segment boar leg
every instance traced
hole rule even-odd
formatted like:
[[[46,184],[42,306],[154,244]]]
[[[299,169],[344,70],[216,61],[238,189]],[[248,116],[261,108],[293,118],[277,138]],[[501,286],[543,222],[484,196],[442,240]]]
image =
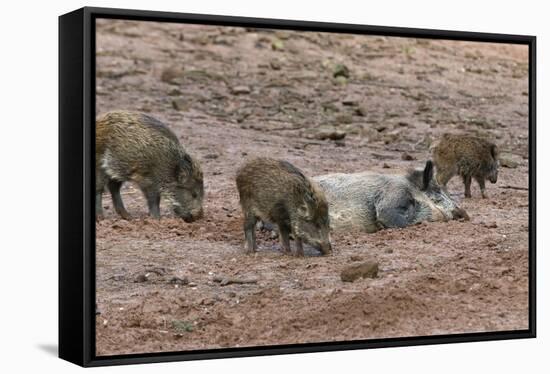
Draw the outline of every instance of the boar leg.
[[[257,219],[255,215],[251,214],[245,214],[244,226],[245,238],[245,242],[246,252],[249,253],[255,252],[257,247],[256,248],[255,227]]]
[[[123,203],[120,193],[120,189],[123,183],[112,179],[108,183],[108,187],[111,194],[112,199],[115,210],[123,219],[128,220],[131,218],[129,214],[126,210]]]
[[[102,192],[97,192],[96,190],[96,201],[95,205],[96,213],[96,219],[102,219],[103,217],[102,198]]]
[[[103,218],[102,195],[104,188],[104,176],[103,172],[99,171],[98,170],[96,166],[96,198],[95,203],[96,215],[96,219],[100,219]]]
[[[279,224],[279,233],[280,241],[282,245],[284,253],[287,254],[291,253],[290,244],[289,233],[290,235],[290,226],[286,224]]]
[[[304,255],[303,244],[301,239],[300,238],[296,238],[295,240],[296,246],[296,256],[303,257]]]
[[[149,213],[152,217],[156,219],[160,219],[160,194],[158,190],[152,187],[151,187],[144,190],[146,199],[148,205]]]
[[[471,198],[471,179],[472,179],[471,175],[464,175],[463,178],[463,180],[465,188],[465,197],[467,198]]]
[[[485,184],[485,179],[482,177],[476,177],[476,180],[479,185],[481,192],[482,198],[487,198]]]

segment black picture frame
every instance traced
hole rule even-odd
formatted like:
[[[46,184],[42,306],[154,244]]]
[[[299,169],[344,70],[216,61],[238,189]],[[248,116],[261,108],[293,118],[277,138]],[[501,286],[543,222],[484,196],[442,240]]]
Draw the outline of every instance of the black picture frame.
[[[59,17],[59,357],[81,366],[96,366],[267,355],[389,347],[526,338],[536,338],[536,158],[536,36],[531,36],[390,27],[237,17],[136,10],[85,7]],[[106,18],[168,22],[300,30],[469,41],[522,44],[529,46],[529,282],[529,326],[528,330],[380,339],[360,341],[270,346],[124,355],[118,356],[95,356],[95,259],[94,175],[95,78],[95,18]]]

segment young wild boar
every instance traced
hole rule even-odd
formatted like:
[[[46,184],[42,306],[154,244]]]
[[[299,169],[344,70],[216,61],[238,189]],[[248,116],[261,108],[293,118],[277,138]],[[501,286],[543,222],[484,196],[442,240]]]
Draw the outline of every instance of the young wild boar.
[[[489,141],[473,136],[462,135],[444,134],[438,143],[432,148],[434,162],[436,167],[437,173],[436,179],[442,186],[446,186],[448,182],[453,176],[458,175],[462,177],[465,188],[465,197],[471,198],[471,189],[470,189],[472,177],[478,182],[481,192],[483,198],[487,198],[485,187],[485,180],[487,179],[493,184],[497,182],[499,165],[497,146]]]
[[[280,240],[285,253],[291,253],[289,238],[291,232],[295,240],[297,255],[303,256],[302,241],[314,246],[324,254],[331,252],[328,206],[324,193],[297,168],[288,162],[265,158],[258,158],[248,162],[238,170],[236,181],[240,198],[240,202],[244,215],[244,228],[247,252],[252,252],[256,250],[255,235],[255,225],[258,219],[278,226]]]
[[[393,175],[379,174],[367,172],[351,174],[335,174],[319,176],[313,178],[325,192],[329,205],[331,228],[335,230],[345,230],[354,229],[370,233],[385,228],[405,227],[423,221],[444,221],[461,218],[468,219],[468,215],[438,186],[433,177],[433,163],[428,160],[424,169],[412,170],[405,174]]]
[[[115,210],[124,219],[131,218],[123,204],[120,193],[121,185],[127,181],[135,182],[144,194],[147,201],[150,215],[160,219],[160,202],[162,193],[171,203],[175,213],[187,222],[191,222],[201,216],[204,192],[202,171],[198,163],[194,161],[180,144],[178,138],[168,127],[158,120],[146,114],[121,111],[106,113],[96,120],[96,217],[102,217],[102,193],[106,184],[111,194]]]

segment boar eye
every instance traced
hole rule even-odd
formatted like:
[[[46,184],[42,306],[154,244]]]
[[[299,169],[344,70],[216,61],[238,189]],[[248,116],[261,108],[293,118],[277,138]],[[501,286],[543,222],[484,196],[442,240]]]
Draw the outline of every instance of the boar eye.
[[[414,208],[415,204],[415,200],[413,199],[408,199],[405,203],[400,206],[399,207],[400,210],[405,211],[412,207]]]

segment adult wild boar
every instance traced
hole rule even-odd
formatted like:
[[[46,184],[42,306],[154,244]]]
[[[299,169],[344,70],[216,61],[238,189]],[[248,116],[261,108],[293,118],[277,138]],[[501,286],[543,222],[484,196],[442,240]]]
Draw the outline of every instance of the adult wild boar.
[[[175,213],[189,223],[202,215],[202,206],[204,193],[203,176],[200,166],[186,151],[181,145],[176,135],[163,123],[147,114],[123,111],[114,111],[97,118],[96,126],[96,217],[102,217],[102,193],[106,184],[111,194],[115,210],[124,219],[131,218],[123,204],[120,193],[120,189],[123,183],[129,181],[136,183],[144,194],[147,201],[150,215],[160,219],[160,200],[162,194],[169,200]]]
[[[248,162],[238,170],[236,181],[240,198],[240,202],[244,215],[244,228],[247,253],[256,251],[255,228],[256,222],[260,220],[277,225],[282,246],[285,253],[291,253],[289,239],[291,233],[295,241],[297,255],[304,256],[302,241],[317,248],[324,254],[330,253],[332,249],[330,244],[328,206],[323,191],[297,168],[288,162],[267,158],[257,158]]]
[[[367,172],[351,174],[334,174],[319,176],[313,178],[325,192],[329,205],[331,229],[338,230],[356,229],[367,232],[374,232],[384,228],[405,227],[423,221],[444,221],[461,218],[468,219],[467,213],[457,205],[445,191],[440,188],[433,177],[433,163],[429,160],[423,169],[412,170],[404,174],[390,175]]]

